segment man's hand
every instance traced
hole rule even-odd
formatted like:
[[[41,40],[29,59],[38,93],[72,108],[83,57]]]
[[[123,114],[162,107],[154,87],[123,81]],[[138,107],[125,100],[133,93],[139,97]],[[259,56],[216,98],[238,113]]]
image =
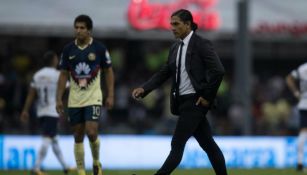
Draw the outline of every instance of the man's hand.
[[[208,107],[209,106],[209,102],[205,99],[203,97],[199,97],[196,103],[197,106],[200,105],[204,107]]]
[[[24,123],[26,123],[27,122],[29,117],[29,113],[26,111],[22,111],[20,116],[20,120]]]
[[[144,92],[144,89],[142,88],[137,88],[133,90],[132,93],[132,97],[136,100],[140,100],[140,99]]]
[[[113,108],[114,104],[114,97],[108,96],[105,101],[105,107],[109,110]]]
[[[294,91],[293,95],[299,100],[300,100],[300,96],[301,96],[300,92],[297,90],[298,91]]]
[[[64,106],[62,101],[60,99],[58,102],[57,100],[56,106],[56,110],[60,116],[64,116]]]

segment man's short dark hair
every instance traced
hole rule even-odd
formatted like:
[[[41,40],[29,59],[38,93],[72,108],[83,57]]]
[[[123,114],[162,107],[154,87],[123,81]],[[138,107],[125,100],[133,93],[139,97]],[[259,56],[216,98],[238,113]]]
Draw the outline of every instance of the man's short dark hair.
[[[93,23],[91,18],[87,15],[81,14],[82,15],[77,16],[74,21],[74,26],[77,22],[81,22],[85,23],[88,30],[92,30],[93,26]]]
[[[53,62],[54,57],[58,55],[53,51],[49,50],[51,51],[47,51],[43,56],[43,65],[47,66],[51,66]]]
[[[176,16],[180,18],[180,20],[186,23],[186,22],[190,21],[191,29],[194,31],[196,31],[198,27],[198,25],[193,21],[193,17],[190,11],[189,11],[185,9],[181,9],[176,11],[171,15],[171,17]]]

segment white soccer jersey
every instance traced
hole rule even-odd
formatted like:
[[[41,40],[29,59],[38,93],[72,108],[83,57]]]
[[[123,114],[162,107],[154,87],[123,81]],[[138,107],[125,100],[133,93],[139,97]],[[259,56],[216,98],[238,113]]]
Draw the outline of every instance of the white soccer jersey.
[[[300,109],[307,110],[307,63],[305,63],[298,67],[298,69],[292,71],[291,74],[293,77],[299,81],[299,85],[301,96],[301,97],[298,104],[298,109]]]
[[[56,111],[56,92],[57,84],[60,72],[54,68],[50,67],[44,67],[35,73],[32,81],[30,85],[31,85],[32,88],[35,88],[38,95],[37,106],[37,116],[39,117],[43,116],[58,117],[58,113]]]

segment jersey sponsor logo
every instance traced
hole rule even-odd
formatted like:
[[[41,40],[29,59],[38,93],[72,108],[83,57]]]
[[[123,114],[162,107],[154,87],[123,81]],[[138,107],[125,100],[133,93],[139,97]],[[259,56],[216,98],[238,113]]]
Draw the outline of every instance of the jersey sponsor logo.
[[[100,78],[100,66],[96,64],[96,66],[92,66],[95,68],[93,68],[89,66],[91,65],[86,62],[81,62],[77,64],[76,65],[74,69],[71,74],[72,78],[71,81],[74,81],[79,88],[81,88],[81,90],[85,90],[89,88],[92,89],[92,88],[96,88],[95,85],[96,87],[98,82],[99,85],[100,80],[101,79],[97,78],[99,76]],[[100,87],[100,85],[97,86],[99,87]],[[94,91],[96,91],[95,89]]]
[[[88,64],[87,64],[83,62],[79,63],[76,67],[75,72],[79,75],[83,74],[82,73],[86,75],[88,75],[91,70]]]
[[[83,88],[87,87],[88,83],[87,77],[88,79],[90,76],[89,74],[91,70],[88,64],[87,64],[83,62],[82,62],[80,63],[76,66],[75,72],[79,75],[75,76],[78,78],[78,85],[82,88]]]
[[[71,60],[75,58],[75,55],[71,56],[69,56],[69,60]]]
[[[96,55],[93,53],[89,53],[88,58],[90,61],[94,61],[96,59]]]

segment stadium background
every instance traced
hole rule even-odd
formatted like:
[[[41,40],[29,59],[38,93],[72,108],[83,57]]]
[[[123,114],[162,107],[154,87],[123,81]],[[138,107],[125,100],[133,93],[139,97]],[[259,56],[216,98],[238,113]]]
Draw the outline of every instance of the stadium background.
[[[130,137],[138,144],[145,136],[149,143],[157,141],[161,137],[168,139],[173,130],[176,118],[170,114],[168,103],[168,90],[171,84],[167,83],[140,102],[135,102],[130,97],[131,90],[148,78],[165,62],[169,46],[174,40],[172,34],[167,30],[169,17],[172,11],[179,8],[188,8],[197,16],[200,28],[198,33],[207,38],[211,39],[226,69],[226,74],[218,94],[218,108],[208,115],[214,133],[222,144],[223,151],[228,153],[226,148],[233,148],[226,156],[227,164],[231,167],[243,168],[262,167],[284,168],[294,166],[296,162],[296,137],[298,129],[296,102],[285,85],[284,78],[288,73],[306,60],[307,48],[306,50],[307,17],[304,12],[307,2],[303,0],[292,1],[284,0],[252,0],[246,1],[230,0],[91,0],[42,1],[38,0],[0,0],[0,134],[0,169],[17,169],[30,168],[40,142],[35,135],[39,134],[33,105],[30,125],[22,125],[18,119],[25,99],[30,78],[39,67],[42,54],[51,49],[60,54],[64,45],[73,39],[73,18],[82,13],[90,15],[94,22],[94,36],[106,44],[111,54],[116,77],[115,109],[111,111],[104,111],[101,121],[102,151],[113,146],[113,139]],[[106,168],[155,168],[163,162],[163,152],[169,149],[169,144],[162,142],[158,148],[148,148],[143,154],[157,154],[162,151],[158,161],[143,167],[127,167],[125,159],[121,167],[115,162]],[[61,147],[72,146],[71,133],[67,120],[62,119],[60,123],[60,134],[65,135],[61,140]],[[190,163],[199,155],[200,149],[192,154],[184,154],[191,157],[180,167],[211,167],[206,160]],[[292,158],[290,162],[286,161],[281,164],[277,163],[279,153]],[[276,149],[267,142],[276,138],[284,148]],[[239,16],[239,5],[248,2],[245,16]],[[268,150],[268,157],[264,163],[257,162],[257,156],[262,155]],[[256,149],[245,143],[244,139],[260,142]],[[248,35],[244,37],[244,20],[247,20]],[[23,156],[29,147],[32,152],[27,159]],[[239,149],[237,145],[230,143],[240,141],[244,146]],[[49,168],[59,169],[59,165],[45,165]],[[111,159],[101,156],[106,165]],[[193,148],[198,146],[192,141],[188,143]],[[247,41],[247,45],[240,45],[241,40]],[[104,138],[111,139],[111,142],[103,142]],[[112,158],[112,148],[108,153]],[[116,143],[123,146],[126,142]],[[54,159],[49,156],[46,161]],[[136,146],[132,151],[141,148]],[[246,76],[248,81],[242,81]],[[256,156],[254,159],[247,156]]]

